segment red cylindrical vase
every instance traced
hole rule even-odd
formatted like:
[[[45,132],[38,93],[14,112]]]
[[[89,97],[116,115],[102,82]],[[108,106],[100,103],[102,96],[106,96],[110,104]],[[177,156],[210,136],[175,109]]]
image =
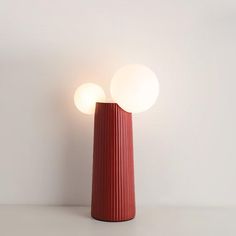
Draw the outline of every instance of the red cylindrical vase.
[[[97,103],[96,106],[94,122],[94,141],[93,164],[92,202],[91,211],[92,217],[98,220],[107,221],[125,221],[134,218],[135,214],[135,203],[134,180],[133,148],[132,121],[132,114],[125,111],[115,103]]]

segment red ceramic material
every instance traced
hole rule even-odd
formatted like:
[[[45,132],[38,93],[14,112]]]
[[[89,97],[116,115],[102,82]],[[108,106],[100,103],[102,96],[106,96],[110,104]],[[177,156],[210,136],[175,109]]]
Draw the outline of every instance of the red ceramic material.
[[[132,125],[132,114],[125,111],[115,103],[97,103],[96,107],[94,123],[94,143],[93,166],[92,200],[91,214],[93,218],[104,221],[124,221],[129,220],[135,217],[135,203],[134,180],[133,148]]]

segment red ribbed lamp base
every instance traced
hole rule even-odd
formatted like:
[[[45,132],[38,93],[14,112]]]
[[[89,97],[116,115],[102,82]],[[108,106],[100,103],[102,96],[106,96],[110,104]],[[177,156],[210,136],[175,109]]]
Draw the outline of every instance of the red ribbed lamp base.
[[[92,200],[91,213],[93,218],[104,221],[124,221],[129,220],[135,217],[135,203],[134,180],[133,148],[132,125],[132,114],[125,111],[115,103],[97,103],[96,107],[94,123],[94,143],[93,166]]]

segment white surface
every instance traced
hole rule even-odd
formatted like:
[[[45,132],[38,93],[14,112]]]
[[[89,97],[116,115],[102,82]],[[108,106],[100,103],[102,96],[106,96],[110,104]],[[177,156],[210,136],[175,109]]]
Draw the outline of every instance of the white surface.
[[[236,0],[116,0],[52,0],[48,1],[36,0],[0,0],[0,171],[0,203],[21,204],[90,204],[91,188],[92,144],[93,118],[79,113],[73,103],[73,93],[78,85],[85,82],[94,82],[104,87],[108,95],[110,80],[119,67],[131,63],[140,63],[148,66],[157,74],[160,82],[160,94],[156,105],[146,112],[134,116],[135,169],[137,203],[143,205],[236,205],[236,148],[235,144],[236,136],[236,92],[236,71],[235,67],[236,55]]]
[[[236,232],[235,217],[236,219],[236,209],[224,208],[167,208],[163,207],[149,208],[139,208],[137,216],[134,220],[120,223],[112,223],[97,221],[90,217],[90,209],[83,207],[25,207],[12,207],[6,206],[0,208],[0,235],[9,236],[53,236],[51,235],[64,236],[80,235],[87,236],[111,236],[118,236],[122,235],[126,236],[142,236],[146,235],[151,236],[155,236],[159,235],[164,236],[220,236],[224,235],[231,236],[235,236]]]

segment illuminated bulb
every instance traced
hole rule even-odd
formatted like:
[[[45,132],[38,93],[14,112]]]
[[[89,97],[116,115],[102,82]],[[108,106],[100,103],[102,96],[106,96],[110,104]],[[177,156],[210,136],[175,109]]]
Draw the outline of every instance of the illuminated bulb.
[[[83,113],[88,114],[93,114],[95,111],[96,102],[104,102],[105,100],[105,94],[102,88],[99,86],[93,83],[86,83],[84,84],[83,84],[76,89],[74,96],[74,103],[77,108]]]
[[[112,79],[111,84],[111,94],[114,101],[118,103],[118,105],[126,111],[134,113],[142,112],[148,109],[153,106],[158,96],[159,92],[159,84],[156,76],[148,67],[141,65],[135,64],[133,65],[128,65],[123,67],[116,72]]]

